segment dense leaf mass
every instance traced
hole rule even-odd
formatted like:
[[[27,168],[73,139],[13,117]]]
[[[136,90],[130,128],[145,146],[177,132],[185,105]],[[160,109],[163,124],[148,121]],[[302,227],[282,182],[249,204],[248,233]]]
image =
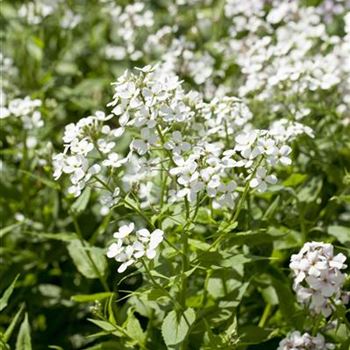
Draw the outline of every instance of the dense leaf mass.
[[[1,2],[0,100],[1,188],[0,269],[0,349],[32,350],[61,349],[100,350],[256,350],[348,350],[350,346],[349,286],[350,218],[350,2],[346,0],[88,0],[6,0]]]

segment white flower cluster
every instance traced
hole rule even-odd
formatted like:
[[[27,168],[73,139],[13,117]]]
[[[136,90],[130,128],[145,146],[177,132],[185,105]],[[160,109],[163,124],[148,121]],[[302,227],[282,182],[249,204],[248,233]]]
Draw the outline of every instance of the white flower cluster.
[[[72,185],[69,187],[68,192],[78,197],[86,184],[92,177],[100,172],[101,167],[98,163],[90,165],[86,157],[91,151],[95,150],[94,139],[98,133],[109,132],[106,128],[102,129],[101,122],[110,118],[102,112],[97,112],[94,116],[83,118],[76,124],[71,123],[66,126],[63,140],[65,143],[65,152],[54,156],[53,158],[54,172],[54,178],[57,179],[64,173],[69,174]],[[99,151],[103,154],[108,154],[116,143],[109,143],[104,139],[98,138],[96,142]],[[119,157],[114,153],[104,161],[111,163],[113,157]],[[69,149],[71,156],[66,154]],[[116,159],[113,164],[115,165]]]
[[[53,2],[49,0],[37,0],[23,4],[19,9],[18,12],[19,17],[24,18],[28,23],[33,25],[40,24],[42,20],[56,11],[58,5],[61,1]]]
[[[139,60],[143,54],[136,46],[140,36],[144,35],[144,31],[153,26],[154,22],[153,13],[150,9],[145,9],[145,4],[142,2],[136,2],[132,4],[129,4],[124,7],[119,6],[111,2],[106,2],[104,9],[111,18],[113,22],[112,32],[111,36],[115,42],[117,37],[120,41],[118,45],[112,44],[107,46],[105,53],[107,58],[117,60],[122,60],[127,57],[134,61]]]
[[[298,331],[292,332],[285,338],[280,342],[277,350],[320,350],[335,349],[334,345],[330,343],[326,343],[325,338],[320,334],[315,335],[317,336],[312,336],[307,333],[302,334]]]
[[[292,254],[290,266],[293,272],[294,280],[293,289],[295,290],[299,302],[308,305],[311,311],[318,313],[322,313],[327,318],[332,312],[333,307],[332,302],[336,303],[340,302],[349,303],[349,294],[341,290],[346,276],[340,271],[346,267],[345,263],[346,257],[341,253],[334,255],[334,247],[330,244],[315,242],[304,243],[304,245],[298,254]]]
[[[130,223],[122,226],[113,235],[118,241],[113,243],[108,247],[107,256],[114,259],[121,264],[118,269],[119,274],[120,273],[124,272],[128,267],[136,262],[141,258],[146,257],[149,259],[154,259],[156,255],[156,250],[157,248],[163,240],[164,232],[158,228],[152,232],[145,228],[135,230],[135,223]]]
[[[325,91],[336,89],[340,92],[337,100],[339,112],[345,112],[345,105],[349,110],[349,92],[347,83],[350,75],[348,58],[350,54],[348,35],[344,37],[328,34],[326,25],[323,20],[324,15],[330,15],[327,9],[332,8],[337,13],[346,11],[350,4],[344,6],[336,1],[329,1],[322,7],[304,6],[298,1],[272,1],[270,6],[265,6],[267,1],[250,1],[242,2],[235,0],[228,0],[226,6],[226,16],[232,19],[233,23],[230,33],[231,37],[228,42],[227,58],[234,56],[245,78],[245,82],[239,89],[239,96],[247,96],[253,94],[255,98],[272,104],[273,111],[288,111],[299,120],[311,112],[306,103]],[[241,32],[249,33],[242,37]],[[346,34],[348,29],[345,24]]]
[[[86,184],[99,182],[111,194],[108,198],[103,194],[103,213],[107,212],[106,208],[117,203],[119,193],[131,191],[138,196],[144,207],[152,203],[181,201],[185,197],[191,203],[196,201],[199,197],[206,196],[211,200],[215,208],[233,208],[238,186],[245,186],[247,182],[259,191],[265,191],[269,184],[275,184],[278,178],[270,172],[278,165],[289,165],[291,149],[287,144],[289,140],[303,131],[295,127],[296,131],[285,122],[278,129],[285,128],[282,136],[276,127],[270,130],[254,129],[250,123],[252,115],[247,106],[238,99],[231,97],[214,98],[210,103],[205,103],[200,93],[191,91],[186,94],[178,77],[147,65],[136,74],[127,72],[116,81],[113,101],[108,105],[113,108],[111,114],[106,116],[102,111],[83,119],[76,124],[67,125],[63,139],[65,144],[64,152],[54,157],[55,179],[59,178],[62,173],[69,174],[72,185],[68,191],[78,197]],[[116,151],[117,138],[133,135],[126,157]],[[162,192],[165,198],[158,198]]]
[[[36,0],[22,4],[18,10],[18,16],[24,19],[28,24],[33,25],[38,25],[46,18],[61,10],[62,10],[61,18],[60,22],[61,28],[72,29],[78,25],[82,21],[82,16],[73,12],[73,11],[66,7],[63,0],[58,0],[54,1],[48,0]]]
[[[0,63],[1,85],[0,90],[3,94],[5,92],[3,91],[12,87],[11,81],[18,73],[18,69],[14,66],[13,61],[11,58],[5,56],[1,50],[0,52]],[[4,98],[1,98],[1,105],[5,105],[5,101]]]
[[[8,102],[7,106],[2,104],[1,105],[0,119],[7,118],[13,116],[21,119],[24,129],[30,130],[43,127],[44,123],[42,119],[41,112],[37,109],[42,105],[42,101],[38,99],[32,100],[29,96],[24,98],[16,98]]]

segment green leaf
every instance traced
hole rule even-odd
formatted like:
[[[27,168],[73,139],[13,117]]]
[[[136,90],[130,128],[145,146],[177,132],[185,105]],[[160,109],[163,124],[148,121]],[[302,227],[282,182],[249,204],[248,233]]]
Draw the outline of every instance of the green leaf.
[[[163,290],[159,288],[152,288],[147,294],[148,301],[149,300],[157,300],[162,297],[168,297],[168,294]]]
[[[335,237],[340,243],[349,245],[348,244],[350,243],[350,229],[349,227],[335,225],[331,226],[328,226],[327,233]]]
[[[308,175],[298,173],[294,173],[288,177],[283,183],[284,186],[289,187],[295,187],[302,183],[306,180],[307,176]]]
[[[126,346],[127,345],[120,343],[122,342],[109,341],[94,345],[90,347],[90,345],[88,348],[84,348],[84,350],[126,350],[124,349],[130,350],[130,347]]]
[[[261,293],[266,303],[273,305],[278,305],[279,301],[278,302],[278,297],[274,288],[270,285],[268,287],[264,288],[261,289]]]
[[[28,41],[27,39],[27,50],[30,56],[34,58],[35,60],[40,61],[42,60],[43,56],[43,51],[41,46],[37,44],[39,43],[38,42],[35,37],[31,37]]]
[[[265,243],[273,242],[277,239],[285,235],[285,234],[280,232],[273,234],[265,232],[264,233],[262,229],[259,233],[259,231],[255,232],[250,231],[237,233],[232,233],[232,237],[229,237],[229,242],[233,245],[241,245],[245,244],[251,246],[259,245]]]
[[[184,341],[187,336],[191,326],[194,322],[196,318],[195,312],[192,308],[188,308],[184,313],[178,313],[174,310],[169,312],[163,321],[161,329],[164,340],[167,346],[170,346],[178,344]]]
[[[146,339],[146,335],[143,331],[140,324],[138,319],[136,318],[132,312],[129,312],[129,314],[126,323],[126,330],[129,336],[133,339],[139,344],[144,344]]]
[[[6,330],[3,336],[3,339],[6,343],[9,340],[19,320],[24,309],[24,305],[23,303],[20,307],[20,308],[16,314],[13,318],[10,324]]]
[[[218,232],[223,233],[229,233],[229,232],[234,230],[238,225],[238,223],[237,221],[229,224],[228,226],[227,223],[228,222],[223,221],[220,225],[218,229]]]
[[[241,277],[239,273],[232,268],[230,269],[222,269],[213,271],[210,278],[208,279],[207,288],[208,293],[215,299],[225,298],[225,300],[230,300],[232,303],[232,307],[233,305],[237,306],[238,305],[242,295],[246,289],[249,283],[242,283]],[[233,263],[232,267],[236,267]]]
[[[270,226],[268,229],[268,233],[273,236],[277,236],[282,235],[284,236],[279,236],[283,239],[278,239],[279,237],[275,237],[277,238],[274,242],[274,248],[277,250],[289,249],[292,248],[299,247],[303,244],[302,241],[302,236],[300,232],[296,231],[293,230],[287,227],[283,226],[276,227]]]
[[[208,251],[210,249],[210,245],[209,244],[196,239],[191,239],[191,237],[188,241],[191,246],[192,247],[199,250],[204,251]]]
[[[102,320],[90,319],[87,320],[93,323],[103,330],[109,332],[114,332],[116,329],[116,327],[110,323]]]
[[[105,255],[104,250],[96,247],[90,247],[86,241],[84,247],[81,241],[76,239],[70,242],[67,247],[70,255],[73,261],[79,272],[87,278],[94,279],[104,275],[107,267],[107,261]]]
[[[271,218],[274,214],[280,203],[280,196],[277,196],[273,202],[270,205],[266,211],[263,217],[264,220],[267,220]]]
[[[297,322],[295,318],[296,314],[295,301],[295,297],[285,280],[272,277],[272,284],[275,289],[277,295],[279,300],[280,310],[283,316],[287,323],[293,326],[297,326]]]
[[[240,335],[240,344],[258,344],[267,340],[268,340],[272,332],[272,330],[263,329],[263,328],[252,325],[248,325],[250,326],[245,326],[240,328],[238,332]]]
[[[116,325],[114,325],[106,321],[93,319],[89,319],[87,320],[93,323],[104,331],[108,333],[106,334],[112,334],[118,336],[123,336],[123,334],[119,329],[120,327]]]
[[[114,293],[110,292],[105,292],[101,293],[90,294],[82,295],[84,294],[72,296],[71,299],[73,301],[81,303],[92,302],[109,298],[109,297],[113,296]]]
[[[323,182],[321,178],[315,176],[301,189],[297,196],[300,202],[310,203],[315,201],[321,191]]]
[[[0,239],[8,233],[10,232],[17,227],[21,226],[23,223],[19,222],[21,223],[17,223],[1,228],[0,231]]]
[[[24,320],[21,325],[19,331],[16,344],[16,350],[31,350],[32,348],[31,342],[30,327],[28,320],[28,315],[26,312]]]
[[[88,204],[90,197],[91,193],[91,189],[90,187],[86,187],[83,192],[76,201],[72,204],[71,209],[74,213],[79,214],[85,210]]]
[[[59,190],[60,188],[59,184],[56,182],[43,177],[37,175],[32,173],[32,172],[24,170],[18,170],[22,173],[25,174],[30,177],[42,183],[48,187],[53,188],[51,189]]]
[[[2,296],[0,300],[0,311],[2,311],[8,305],[8,301],[13,292],[16,282],[19,276],[20,275],[17,275],[11,284],[5,291]]]
[[[206,252],[200,253],[198,257],[199,262],[202,267],[207,267],[209,268],[215,266],[220,266],[221,263],[223,258],[219,251],[207,251]]]
[[[27,231],[25,232],[40,239],[49,239],[61,241],[65,242],[69,242],[77,239],[77,237],[76,233],[72,232],[51,233],[38,232]]]

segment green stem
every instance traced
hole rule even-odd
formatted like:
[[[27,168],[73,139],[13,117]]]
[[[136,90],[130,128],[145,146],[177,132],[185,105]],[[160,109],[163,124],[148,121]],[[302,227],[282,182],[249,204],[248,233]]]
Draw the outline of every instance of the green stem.
[[[342,319],[347,329],[350,331],[350,323],[347,318],[346,315],[346,310],[339,312],[339,307],[331,297],[330,300],[330,301],[334,307],[337,313],[338,318]],[[345,308],[344,305],[343,307]]]
[[[184,310],[177,300],[172,297],[168,290],[167,290],[155,280],[151,272],[146,263],[142,258],[141,260],[140,260],[143,266],[153,285],[157,288],[163,291],[172,302],[174,305],[174,306],[179,308],[179,309],[184,311]]]
[[[97,176],[93,176],[94,179],[98,182],[107,190],[112,193],[115,191],[104,181]]]
[[[189,218],[190,214],[189,209],[189,203],[187,198],[185,197],[186,219],[186,223],[184,227],[181,235],[182,249],[183,254],[182,255],[182,267],[181,282],[180,301],[183,308],[186,309],[186,305],[187,283],[187,279],[186,274],[185,274],[188,269],[189,261],[188,263],[189,246],[188,241],[187,226],[189,223]]]
[[[147,215],[144,214],[141,209],[135,206],[124,198],[123,201],[125,204],[137,212],[152,228],[153,229],[155,228],[154,224],[151,221],[147,216]]]
[[[127,338],[133,341],[135,341],[135,339],[123,328],[122,327],[112,323],[110,320],[105,317],[101,316],[99,318],[106,322],[112,326],[113,326],[115,330],[121,333]],[[138,341],[137,343],[140,347],[141,349],[146,350],[148,349],[145,346],[145,345]]]
[[[269,316],[271,312],[272,306],[271,304],[267,304],[264,309],[262,316],[259,322],[258,326],[262,328],[264,327]]]
[[[23,142],[22,157],[20,165],[20,169],[24,171],[23,175],[21,176],[23,199],[24,206],[23,207],[23,212],[27,214],[27,209],[30,208],[29,201],[28,180],[28,176],[25,172],[27,168],[28,164],[28,157],[27,138],[27,134],[26,129],[23,133]]]
[[[249,178],[246,183],[243,191],[242,196],[241,196],[236,209],[232,214],[227,226],[228,228],[231,223],[232,222],[236,222],[243,207],[245,201],[250,189],[250,182],[253,178],[255,175],[257,170],[261,164],[262,160],[263,162],[263,157],[261,157],[257,162],[255,167]],[[209,251],[213,246],[213,248],[217,248],[222,241],[226,238],[227,233],[224,232],[224,233],[217,238],[212,245],[211,244]]]
[[[315,320],[312,330],[312,336],[316,336],[316,335],[318,332],[319,326],[323,316],[322,317],[322,313],[318,314]]]

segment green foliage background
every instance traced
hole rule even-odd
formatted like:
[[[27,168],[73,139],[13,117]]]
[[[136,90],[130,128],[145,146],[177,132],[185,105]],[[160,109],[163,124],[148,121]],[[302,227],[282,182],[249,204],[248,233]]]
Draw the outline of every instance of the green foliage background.
[[[2,119],[0,135],[2,165],[0,186],[1,206],[0,291],[5,291],[19,274],[12,294],[0,315],[0,331],[4,334],[14,319],[13,329],[7,343],[14,349],[34,349],[112,349],[137,348],[137,344],[147,343],[146,349],[166,349],[163,338],[170,344],[178,341],[173,325],[177,323],[179,338],[187,326],[182,320],[172,321],[177,316],[174,310],[168,313],[162,327],[158,318],[149,315],[150,309],[142,303],[146,299],[149,304],[159,302],[158,313],[162,315],[171,309],[161,288],[150,288],[147,276],[136,271],[126,278],[116,274],[116,264],[105,259],[105,247],[120,218],[136,215],[131,209],[117,208],[113,214],[103,217],[99,214],[93,193],[87,192],[77,201],[66,196],[64,181],[54,182],[52,178],[51,156],[62,149],[61,138],[65,125],[104,107],[112,95],[111,83],[126,69],[155,62],[157,57],[146,53],[136,62],[127,59],[117,62],[106,59],[103,48],[114,40],[111,19],[103,12],[99,1],[66,1],[59,4],[59,10],[36,25],[30,25],[17,14],[22,1],[1,1],[1,36],[3,54],[12,58],[18,73],[11,76],[10,93],[16,96],[30,96],[44,101],[41,111],[46,125],[36,133],[42,147],[40,155],[22,145],[27,135],[16,120]],[[304,242],[314,240],[332,241],[337,250],[349,256],[350,246],[350,129],[338,122],[334,99],[326,93],[314,109],[312,97],[306,96],[313,111],[307,123],[315,130],[316,138],[301,137],[293,146],[295,163],[280,173],[281,182],[268,192],[249,199],[249,206],[241,211],[237,227],[227,227],[227,233],[236,232],[226,240],[223,251],[206,253],[207,243],[227,218],[223,215],[213,222],[204,208],[200,209],[190,246],[197,255],[200,268],[211,272],[207,281],[203,272],[190,282],[186,313],[191,320],[192,308],[197,309],[197,319],[206,318],[207,324],[203,323],[188,341],[188,349],[197,349],[197,344],[207,331],[206,349],[225,349],[219,334],[224,334],[232,349],[239,333],[240,349],[274,349],[287,330],[300,328],[306,319],[304,310],[297,306],[291,288],[288,266],[290,255],[299,250]],[[155,27],[178,24],[180,33],[195,41],[199,51],[207,50],[214,55],[218,68],[221,60],[213,45],[218,37],[227,35],[224,20],[214,21],[210,33],[194,33],[191,29],[197,10],[214,18],[222,9],[222,1],[215,1],[208,7],[189,6],[175,19],[167,13],[168,2],[160,0],[145,3],[157,13]],[[94,316],[90,308],[98,298],[109,321],[123,326],[134,338],[119,342],[120,331],[101,321],[86,321]],[[277,116],[252,98],[250,105],[259,126],[265,126]],[[81,22],[73,29],[61,29],[60,20],[66,7],[83,16]],[[234,95],[241,78],[234,61],[228,66],[223,82],[231,87]],[[327,335],[344,350],[349,346],[348,334],[343,326]],[[173,252],[169,251],[158,274],[176,275]],[[86,248],[102,275],[102,284],[86,253]],[[147,342],[144,331],[151,317],[154,325],[149,328]],[[188,88],[195,85],[191,78],[183,75]],[[167,225],[176,234],[181,229],[171,222]],[[24,214],[25,221],[15,220],[15,213]],[[137,43],[142,44],[147,33],[140,33]],[[104,283],[115,295],[105,294]],[[86,337],[102,330],[101,337]],[[43,166],[37,161],[44,157],[48,162]],[[210,301],[201,309],[203,298]],[[233,308],[236,316],[226,315]],[[1,72],[5,80],[9,72]],[[139,294],[128,294],[138,289]],[[128,1],[118,1],[120,6]]]

